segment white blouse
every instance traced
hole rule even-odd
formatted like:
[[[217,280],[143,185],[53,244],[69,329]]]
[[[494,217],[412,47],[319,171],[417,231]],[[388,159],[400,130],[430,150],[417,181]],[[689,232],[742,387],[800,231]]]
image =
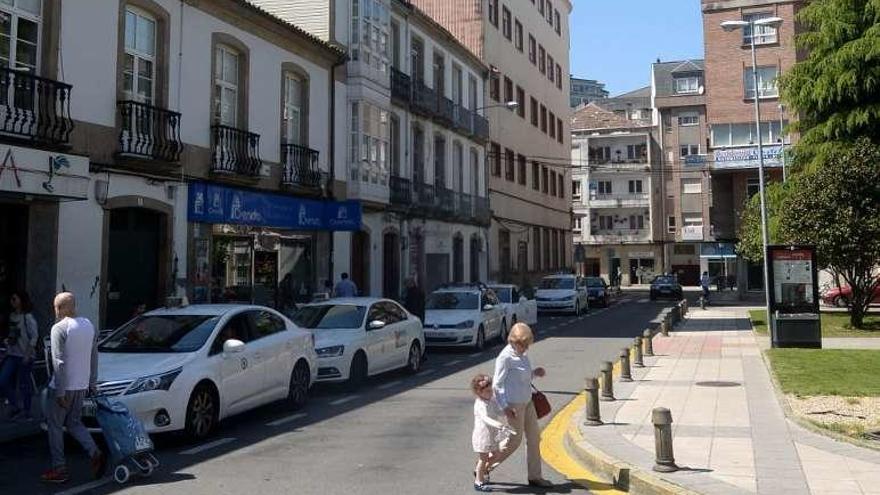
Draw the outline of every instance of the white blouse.
[[[496,359],[493,383],[494,396],[501,408],[506,409],[512,404],[526,404],[530,402],[531,396],[532,368],[529,359],[526,355],[518,355],[509,343],[499,354]]]

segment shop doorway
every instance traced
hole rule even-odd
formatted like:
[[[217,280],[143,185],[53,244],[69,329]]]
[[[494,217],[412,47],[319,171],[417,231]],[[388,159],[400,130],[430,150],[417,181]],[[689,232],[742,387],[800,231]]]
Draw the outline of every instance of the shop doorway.
[[[25,270],[27,263],[28,217],[29,210],[27,206],[0,203],[0,341],[5,338],[8,330],[8,317],[11,311],[9,301],[13,291],[26,287]]]
[[[622,285],[622,280],[621,262],[620,258],[615,257],[610,259],[610,268],[609,272],[610,284],[619,286]]]
[[[629,260],[629,266],[630,284],[648,284],[653,279],[654,273],[654,258],[638,258]]]
[[[144,304],[149,309],[158,307],[161,303],[160,284],[165,269],[160,264],[160,257],[165,248],[165,233],[166,215],[150,209],[130,207],[109,210],[108,252],[105,317],[103,327],[107,329],[116,328],[130,319],[138,306]]]
[[[383,237],[383,297],[391,299],[397,300],[401,297],[400,284],[400,243],[398,234],[394,232],[386,232]]]
[[[453,282],[458,283],[464,282],[464,254],[463,252],[464,248],[463,237],[460,235],[456,235],[453,239],[452,254],[453,252]]]
[[[676,275],[679,283],[684,286],[699,286],[700,280],[700,267],[697,265],[672,265],[672,271],[674,275]]]
[[[481,246],[480,239],[474,235],[470,241],[470,282],[479,282],[481,277],[480,276],[481,271],[480,258]]]
[[[364,231],[360,231],[353,234],[352,243],[352,266],[351,280],[356,284],[361,296],[370,296],[369,275],[370,255],[371,249],[370,234]]]
[[[216,303],[230,303],[251,304],[253,300],[254,252],[253,237],[215,236],[213,240],[212,267],[212,293],[211,302]]]

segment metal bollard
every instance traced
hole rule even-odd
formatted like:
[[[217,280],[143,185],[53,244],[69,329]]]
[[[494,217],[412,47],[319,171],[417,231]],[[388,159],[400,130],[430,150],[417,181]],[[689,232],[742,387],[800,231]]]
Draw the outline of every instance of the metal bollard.
[[[661,321],[660,329],[661,333],[664,337],[668,337],[669,335],[669,326],[666,322],[665,319],[662,323]]]
[[[599,386],[597,378],[587,378],[585,386],[586,403],[585,424],[587,426],[597,426],[603,424],[600,417],[599,400]]]
[[[640,368],[644,367],[644,364],[642,354],[642,337],[636,336],[634,342],[634,346],[633,344],[635,354],[633,362],[634,366]]]
[[[612,377],[613,364],[608,361],[603,361],[600,368],[602,377],[601,388],[601,395],[600,400],[605,401],[614,401],[615,399],[613,392],[613,375]]]
[[[650,357],[654,356],[653,349],[652,337],[652,333],[650,329],[645,329],[643,333],[643,339],[645,349],[644,350],[644,356]],[[668,325],[664,320],[664,324]]]
[[[655,445],[655,464],[653,468],[654,471],[667,473],[677,471],[679,468],[675,463],[673,451],[672,426],[672,418],[670,410],[666,408],[659,407],[652,410],[652,421],[654,425]]]
[[[633,381],[631,372],[630,361],[630,352],[629,348],[625,348],[620,351],[621,373],[621,382],[629,382]]]

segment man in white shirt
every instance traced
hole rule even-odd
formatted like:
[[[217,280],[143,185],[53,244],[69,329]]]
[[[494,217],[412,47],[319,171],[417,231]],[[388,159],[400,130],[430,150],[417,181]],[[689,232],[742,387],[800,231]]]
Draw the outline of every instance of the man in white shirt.
[[[336,285],[334,292],[334,296],[342,298],[349,297],[356,297],[358,292],[357,287],[355,283],[349,279],[348,273],[341,273],[341,279]]]
[[[73,294],[66,292],[57,295],[53,303],[57,321],[51,330],[51,344],[53,376],[49,386],[49,397],[46,414],[48,435],[52,467],[41,476],[42,482],[63,483],[70,479],[64,455],[64,429],[80,443],[90,456],[93,474],[96,479],[103,475],[106,465],[106,459],[81,421],[83,401],[90,391],[95,391],[97,375],[97,331],[87,318],[76,316],[76,303]]]

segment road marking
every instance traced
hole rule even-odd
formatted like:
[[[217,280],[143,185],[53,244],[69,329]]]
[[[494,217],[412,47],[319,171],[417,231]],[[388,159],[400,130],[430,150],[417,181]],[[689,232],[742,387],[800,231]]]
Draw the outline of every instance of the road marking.
[[[352,396],[343,397],[330,402],[329,401],[329,405],[334,406],[338,406],[359,398],[359,395],[350,395]]]
[[[227,437],[205,444],[180,452],[181,455],[193,455],[234,441],[235,441],[235,438]]]
[[[112,481],[112,477],[106,477],[101,479],[82,485],[70,488],[70,489],[59,492],[55,495],[73,495],[85,492],[99,487],[109,483]]]
[[[402,382],[401,380],[397,380],[395,381],[389,382],[381,385],[377,387],[377,389],[382,390],[388,389],[396,386],[401,384]]]
[[[436,372],[436,369],[429,369],[416,374],[417,378],[419,376],[425,376]]]
[[[455,360],[445,363],[444,366],[450,367],[461,363],[463,361],[460,359],[455,359]]]
[[[298,420],[307,416],[307,413],[300,413],[292,415],[272,421],[266,424],[266,426],[274,427]]]

